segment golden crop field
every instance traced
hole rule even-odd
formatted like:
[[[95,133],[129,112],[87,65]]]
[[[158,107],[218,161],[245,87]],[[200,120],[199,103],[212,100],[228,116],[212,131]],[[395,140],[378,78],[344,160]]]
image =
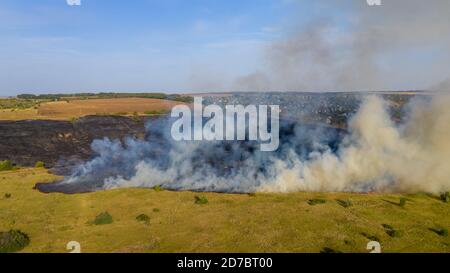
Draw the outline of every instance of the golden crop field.
[[[16,229],[29,235],[30,243],[22,252],[68,252],[66,246],[69,241],[80,242],[82,252],[319,252],[323,251],[358,252],[367,253],[367,243],[375,239],[380,241],[383,252],[450,252],[450,237],[437,234],[436,229],[450,227],[449,203],[445,203],[437,197],[424,194],[406,195],[382,194],[320,193],[258,194],[253,195],[162,191],[153,189],[120,189],[73,195],[41,193],[33,188],[36,182],[49,182],[59,179],[44,169],[23,169],[0,173],[0,232]],[[95,216],[108,211],[113,220],[111,224],[93,225]],[[200,196],[208,201],[204,204],[195,203],[195,196]],[[135,219],[143,214],[149,217],[145,222]],[[353,205],[346,207],[341,200],[351,200]],[[405,207],[399,205],[400,198],[407,198]],[[395,234],[390,233],[386,226],[396,230]]]
[[[0,120],[15,120],[38,119],[61,120],[67,120],[73,118],[77,118],[88,115],[113,115],[130,116],[135,114],[142,115],[149,115],[165,113],[170,111],[173,106],[183,103],[169,100],[142,98],[112,98],[110,99],[95,99],[73,100],[50,102],[44,103],[34,109],[6,109],[0,110]]]

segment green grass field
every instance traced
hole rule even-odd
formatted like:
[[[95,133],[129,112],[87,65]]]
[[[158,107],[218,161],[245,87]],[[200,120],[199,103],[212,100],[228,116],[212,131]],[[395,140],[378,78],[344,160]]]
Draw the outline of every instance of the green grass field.
[[[320,252],[326,248],[343,252],[367,252],[366,244],[373,239],[380,240],[383,252],[450,252],[450,237],[440,235],[430,229],[450,228],[450,204],[442,201],[437,197],[424,194],[410,195],[326,193],[259,194],[249,195],[161,191],[157,189],[122,189],[75,195],[53,194],[44,194],[33,189],[36,182],[50,182],[59,178],[42,169],[23,169],[15,171],[0,172],[0,232],[16,228],[29,235],[30,243],[22,252],[68,252],[65,247],[69,241],[79,241],[82,252]],[[113,218],[112,224],[94,225],[95,216],[107,211]],[[389,225],[400,233],[400,237],[392,236],[383,225]],[[399,204],[401,197],[406,198],[406,204],[403,208]],[[317,202],[312,199],[322,199],[327,202]]]

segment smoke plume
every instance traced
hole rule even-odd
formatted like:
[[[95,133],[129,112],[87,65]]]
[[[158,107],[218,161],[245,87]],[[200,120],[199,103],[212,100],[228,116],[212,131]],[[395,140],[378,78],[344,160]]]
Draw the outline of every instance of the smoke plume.
[[[294,191],[298,190],[323,191],[356,191],[429,192],[434,193],[450,189],[450,169],[448,165],[450,158],[450,144],[447,137],[450,132],[450,111],[448,107],[450,101],[448,97],[436,97],[430,101],[418,101],[412,102],[410,116],[405,124],[397,128],[390,119],[383,101],[377,97],[371,97],[366,100],[357,114],[350,123],[350,133],[342,142],[337,153],[327,151],[323,153],[314,153],[311,160],[305,161],[294,159],[294,167],[287,169],[283,161],[278,163],[280,171],[275,182],[263,185],[260,189],[266,191]]]
[[[304,12],[305,7],[309,8],[308,12],[320,14],[305,24],[302,17],[296,16],[291,31],[283,32],[283,35],[266,46],[261,66],[254,71],[237,79],[232,89],[244,91],[357,91],[425,89],[448,78],[450,58],[450,36],[444,34],[450,32],[450,18],[448,14],[450,7],[450,2],[446,0],[382,0],[383,6],[370,7],[364,0],[341,1],[337,0],[319,0],[309,5],[304,0],[294,0],[298,5],[297,9]]]
[[[387,192],[423,192],[437,193],[450,189],[450,143],[448,139],[450,132],[450,97],[444,95],[412,100],[408,106],[408,117],[399,125],[391,120],[385,101],[378,96],[369,96],[361,103],[359,111],[349,120],[348,131],[289,122],[282,123],[280,134],[280,148],[275,152],[261,152],[253,142],[171,142],[169,121],[164,117],[147,123],[148,136],[146,140],[127,139],[124,143],[107,139],[93,141],[92,148],[98,156],[79,166],[59,184],[40,184],[40,190],[45,191],[79,192],[128,187],[153,187],[159,185],[166,189],[227,192],[259,192],[327,191],[366,192],[374,191]]]

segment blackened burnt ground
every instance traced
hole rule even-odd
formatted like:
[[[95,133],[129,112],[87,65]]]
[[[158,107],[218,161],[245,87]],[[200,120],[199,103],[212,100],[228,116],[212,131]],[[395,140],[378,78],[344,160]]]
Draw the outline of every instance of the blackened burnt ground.
[[[107,137],[113,139],[122,139],[129,136],[144,139],[145,137],[145,131],[144,124],[149,118],[134,119],[125,117],[115,116],[87,116],[74,121],[59,121],[41,120],[19,121],[0,121],[0,160],[10,160],[15,164],[19,166],[34,166],[37,161],[44,161],[47,167],[66,167],[88,159],[93,155],[90,146],[93,140]]]

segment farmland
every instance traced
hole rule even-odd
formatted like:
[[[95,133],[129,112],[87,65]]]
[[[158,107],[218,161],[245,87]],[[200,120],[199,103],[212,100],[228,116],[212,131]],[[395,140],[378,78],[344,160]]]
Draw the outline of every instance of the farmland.
[[[40,103],[28,108],[12,108],[0,110],[0,120],[29,120],[36,119],[59,120],[68,120],[89,115],[117,115],[122,116],[145,115],[155,115],[167,113],[174,106],[183,103],[178,101],[149,98],[108,98],[106,99],[91,99],[69,100],[64,100]]]

